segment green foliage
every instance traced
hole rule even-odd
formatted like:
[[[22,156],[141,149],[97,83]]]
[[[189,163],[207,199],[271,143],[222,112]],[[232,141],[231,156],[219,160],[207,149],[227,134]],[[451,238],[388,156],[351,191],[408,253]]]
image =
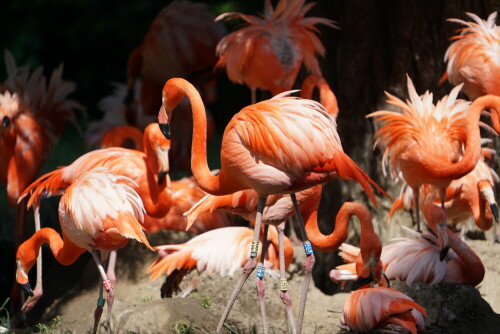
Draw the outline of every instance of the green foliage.
[[[60,316],[56,316],[49,325],[40,323],[36,325],[39,330],[41,334],[53,334],[56,328],[60,323]]]
[[[195,293],[194,292],[193,297],[200,299],[201,303],[201,306],[205,308],[209,308],[212,304],[211,297],[206,295],[202,295]]]
[[[4,316],[0,316],[0,327],[9,328],[10,328],[10,316],[8,311],[6,308],[6,306],[9,300],[9,298],[6,298],[6,299],[2,305],[0,307],[0,314],[2,314],[2,312],[6,315]]]
[[[189,321],[185,320],[181,320],[174,322],[172,326],[172,333],[175,334],[191,334],[195,333],[195,330],[200,328],[198,328],[193,326]]]

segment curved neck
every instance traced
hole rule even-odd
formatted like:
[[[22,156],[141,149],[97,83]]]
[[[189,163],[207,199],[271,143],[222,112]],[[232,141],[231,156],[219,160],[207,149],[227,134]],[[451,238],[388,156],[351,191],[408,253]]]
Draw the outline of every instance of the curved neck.
[[[462,268],[462,272],[464,279],[463,283],[467,284],[476,285],[480,283],[483,279],[485,275],[485,268],[481,260],[477,254],[464,242],[449,229],[447,227],[446,232],[448,235],[448,239],[450,248],[454,250],[463,263]]]
[[[435,169],[436,165],[431,159],[423,163],[430,166],[429,171],[431,177],[440,178],[457,179],[467,174],[474,169],[481,156],[481,149],[479,123],[481,114],[485,109],[490,109],[492,126],[499,135],[500,133],[499,110],[496,108],[500,108],[500,97],[488,95],[476,99],[471,105],[468,112],[465,132],[467,136],[464,153],[460,161],[443,166]]]
[[[126,126],[117,126],[106,132],[103,137],[101,141],[101,148],[114,147],[121,147],[133,149],[140,151],[144,150],[143,149],[143,135],[141,131],[137,128],[132,126],[124,125]]]
[[[193,120],[193,133],[191,153],[191,167],[193,175],[200,187],[205,191],[211,194],[218,195],[222,194],[219,175],[215,176],[210,172],[207,160],[207,124],[206,113],[204,105],[200,95],[194,86],[184,79],[178,78],[174,78],[167,81],[163,89],[163,106],[159,113],[166,112],[167,120],[169,120],[172,111],[180,102],[182,98],[187,97],[191,105]],[[161,122],[162,115],[158,115]]]
[[[338,103],[335,95],[328,84],[324,78],[320,76],[315,74],[311,74],[303,81],[301,89],[301,97],[307,99],[312,99],[313,95],[314,88],[317,87],[319,91],[319,99],[321,104],[325,107],[327,111],[332,117],[336,119],[339,111],[338,107]]]
[[[29,271],[35,262],[38,256],[40,248],[43,244],[49,244],[51,250],[57,261],[63,265],[69,265],[76,261],[81,254],[87,250],[77,246],[67,238],[62,239],[58,232],[50,228],[43,228],[38,231],[30,238],[20,245],[17,251],[16,257],[18,264],[22,266],[26,273]]]
[[[360,243],[362,255],[369,244],[371,242],[376,239],[380,245],[380,241],[374,231],[371,216],[367,208],[360,204],[352,202],[346,202],[341,207],[336,217],[334,230],[331,234],[327,235],[322,234],[318,228],[317,215],[317,210],[311,213],[305,224],[307,235],[313,247],[317,250],[329,252],[337,250],[340,246],[348,237],[348,227],[351,216],[356,216],[360,220],[361,228],[361,241]]]

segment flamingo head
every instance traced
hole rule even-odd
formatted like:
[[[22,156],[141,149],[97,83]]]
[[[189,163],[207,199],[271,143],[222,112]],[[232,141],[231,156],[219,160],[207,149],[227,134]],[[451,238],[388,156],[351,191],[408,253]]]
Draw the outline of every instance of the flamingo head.
[[[491,184],[488,180],[480,180],[478,183],[478,188],[482,198],[490,205],[490,208],[496,222],[500,221],[499,220],[499,216],[498,207],[495,199],[495,195],[493,190],[493,186]]]
[[[34,296],[34,294],[30,284],[25,266],[20,258],[19,257],[16,261],[17,265],[16,276],[16,280],[18,284],[23,291],[30,296]]]

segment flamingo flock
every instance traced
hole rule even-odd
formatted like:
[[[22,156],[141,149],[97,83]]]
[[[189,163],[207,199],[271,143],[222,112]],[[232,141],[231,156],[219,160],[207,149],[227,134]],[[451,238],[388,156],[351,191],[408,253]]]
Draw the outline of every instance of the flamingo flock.
[[[386,246],[376,232],[379,222],[371,219],[380,199],[393,200],[344,150],[336,119],[341,111],[328,81],[323,77],[318,57],[327,57],[317,25],[339,30],[338,23],[327,17],[305,16],[315,4],[304,0],[264,0],[263,15],[229,12],[215,16],[201,4],[175,0],[154,18],[142,44],[130,52],[126,66],[127,84],[118,85],[115,94],[100,101],[104,116],[86,129],[86,144],[94,148],[66,165],[41,175],[40,168],[67,120],[76,122],[74,112],[83,107],[68,97],[76,85],[62,80],[62,66],[47,81],[40,68],[30,74],[28,66],[18,68],[10,52],[5,55],[8,77],[0,87],[0,178],[7,186],[8,203],[18,209],[17,229],[26,231],[26,210],[33,208],[36,232],[28,238],[20,232],[16,255],[16,281],[27,297],[21,311],[29,313],[43,296],[41,245],[48,244],[55,259],[63,265],[72,265],[85,251],[90,251],[101,277],[96,308],[93,314],[92,333],[97,333],[105,304],[109,323],[118,282],[115,272],[116,262],[127,260],[115,254],[132,239],[144,245],[156,258],[144,272],[153,280],[165,276],[160,296],[170,298],[179,293],[182,279],[195,269],[206,281],[218,276],[236,276],[235,285],[214,331],[220,334],[244,285],[255,270],[263,333],[271,332],[266,310],[266,278],[278,269],[279,291],[288,322],[287,333],[302,333],[316,252],[339,252],[346,264],[333,269],[324,278],[336,282],[355,281],[342,309],[339,326],[355,332],[424,333],[427,309],[405,294],[390,287],[391,281],[479,285],[487,272],[480,258],[468,245],[464,235],[455,235],[459,225],[472,220],[483,232],[495,226],[495,241],[500,242],[499,215],[495,197],[495,185],[500,180],[490,163],[496,152],[481,145],[500,133],[499,65],[500,27],[495,25],[496,11],[485,20],[472,13],[465,14],[474,21],[448,20],[462,26],[444,56],[447,67],[441,81],[448,80],[455,87],[437,102],[429,89],[420,95],[408,74],[404,97],[386,91],[388,109],[366,111],[367,118],[376,127],[372,146],[382,148],[382,168],[402,189],[388,213],[389,222],[399,209],[415,209],[417,231],[408,231],[414,238],[400,238]],[[236,111],[222,133],[219,153],[220,169],[210,168],[207,149],[216,132],[213,117],[205,106],[220,97],[214,93],[217,78],[225,70],[229,81],[250,87],[252,103]],[[327,211],[334,231],[325,235],[318,225],[323,186],[334,180],[361,187],[369,199],[368,204],[340,198],[339,212]],[[39,214],[42,200],[60,195],[58,211],[60,231],[45,226]],[[289,289],[287,270],[299,250],[305,252],[301,291]],[[147,238],[162,230],[188,231],[191,239],[181,243],[154,244]],[[296,249],[284,231],[292,216],[297,218],[303,250]],[[346,243],[354,216],[361,222],[359,248]],[[244,24],[227,34],[221,20],[242,20]],[[188,172],[188,176],[171,180],[171,168]],[[37,262],[36,288],[31,287],[29,272]],[[269,91],[273,97],[258,101],[257,89]],[[234,226],[238,219],[248,222],[247,226]],[[308,73],[304,80],[299,73],[303,67]],[[291,306],[297,297],[298,312]],[[424,221],[430,232],[422,232]],[[299,94],[292,87],[302,87]]]

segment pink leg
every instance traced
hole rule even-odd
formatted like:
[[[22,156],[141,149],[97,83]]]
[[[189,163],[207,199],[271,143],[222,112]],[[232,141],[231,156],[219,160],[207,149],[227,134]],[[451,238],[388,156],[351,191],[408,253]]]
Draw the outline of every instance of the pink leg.
[[[33,296],[29,296],[26,300],[21,309],[24,312],[28,312],[34,308],[39,299],[43,296],[42,273],[42,252],[41,249],[37,258],[37,268],[36,285],[33,291]],[[35,233],[41,229],[40,216],[39,210],[40,204],[37,200],[33,205],[35,225]]]
[[[116,264],[117,254],[117,250],[114,250],[109,253],[109,256],[107,262],[107,271],[106,273],[109,280],[114,290],[116,287],[116,274],[115,270]]]
[[[264,197],[260,197],[258,203],[258,207],[255,224],[252,244],[250,258],[246,262],[243,268],[242,275],[235,288],[230,298],[222,315],[216,330],[216,333],[221,333],[224,323],[227,318],[232,307],[237,297],[240,292],[242,287],[252,272],[255,268],[257,263],[256,258],[258,251],[259,237],[260,233],[260,229],[262,218],[262,214],[266,198]]]
[[[293,313],[292,304],[292,300],[290,295],[288,291],[288,285],[286,277],[285,267],[284,246],[284,222],[277,227],[278,232],[279,254],[280,278],[280,296],[285,306],[287,313],[292,334],[296,333],[295,321]]]
[[[103,280],[103,286],[107,293],[107,300],[108,304],[107,315],[106,321],[109,322],[110,320],[111,313],[112,307],[114,300],[114,293],[113,289],[104,269],[104,267],[95,249],[94,248],[91,252],[91,253],[100,273]],[[103,253],[103,258],[107,257],[107,253]],[[99,309],[99,304],[100,300],[98,300],[98,307]],[[96,311],[97,313],[97,308]]]
[[[299,225],[303,240],[304,240],[304,247],[306,254],[306,259],[304,265],[304,279],[301,292],[301,296],[299,308],[299,312],[297,320],[296,329],[298,334],[300,334],[302,330],[303,320],[305,311],[305,307],[311,276],[312,270],[315,260],[314,254],[310,243],[308,240],[303,221],[296,198],[296,195],[292,192],[291,197],[296,213],[299,220]]]
[[[103,312],[103,307],[105,303],[105,300],[101,297],[103,297],[103,285],[100,285],[99,290],[99,295],[96,309],[94,313],[94,322],[93,329],[92,333],[95,334],[97,333],[98,325]]]
[[[259,298],[261,313],[263,324],[263,332],[266,334],[268,333],[267,317],[265,307],[265,285],[263,281],[265,269],[264,264],[264,260],[268,249],[269,243],[267,240],[267,236],[269,225],[265,225],[264,227],[262,252],[261,252],[259,264],[257,271],[257,280],[256,278],[257,291]]]

